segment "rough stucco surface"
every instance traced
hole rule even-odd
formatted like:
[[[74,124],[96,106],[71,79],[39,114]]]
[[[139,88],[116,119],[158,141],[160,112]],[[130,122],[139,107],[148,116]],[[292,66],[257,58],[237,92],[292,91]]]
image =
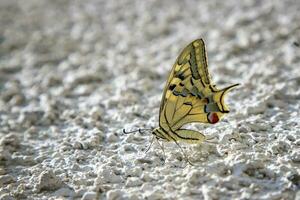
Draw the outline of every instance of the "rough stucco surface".
[[[300,198],[300,119],[299,115],[300,101],[300,23],[300,3],[296,1],[216,1],[130,1],[79,1],[0,0],[0,199],[178,199],[289,199]],[[232,111],[220,122],[214,125],[194,124],[190,126],[215,139],[213,143],[204,143],[197,145],[181,145],[195,166],[187,165],[179,148],[173,143],[165,144],[165,165],[163,161],[164,155],[156,142],[147,153],[144,153],[152,138],[151,133],[123,135],[122,129],[150,128],[158,125],[158,112],[162,91],[169,72],[179,52],[183,47],[196,38],[203,38],[207,46],[210,72],[213,80],[220,88],[236,83],[242,83],[240,87],[229,95],[226,100]]]

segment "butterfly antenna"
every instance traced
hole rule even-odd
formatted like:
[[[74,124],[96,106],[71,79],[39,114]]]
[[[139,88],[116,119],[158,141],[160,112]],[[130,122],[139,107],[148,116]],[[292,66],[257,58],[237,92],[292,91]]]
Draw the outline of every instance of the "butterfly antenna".
[[[143,131],[148,131],[153,129],[144,128],[146,129],[140,129],[139,127],[139,129],[131,131],[127,131],[124,129],[123,128],[123,133],[126,134],[128,134],[138,132],[142,134],[143,134]]]

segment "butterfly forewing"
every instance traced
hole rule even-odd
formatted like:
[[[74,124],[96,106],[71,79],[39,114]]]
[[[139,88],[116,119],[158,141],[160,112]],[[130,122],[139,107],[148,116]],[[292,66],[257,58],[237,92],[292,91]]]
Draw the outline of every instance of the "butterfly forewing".
[[[198,92],[200,91],[205,92],[209,90],[207,88],[205,91],[205,84],[210,86],[210,76],[208,72],[207,65],[207,58],[206,54],[205,45],[202,39],[199,39],[194,41],[184,48],[178,57],[171,71],[163,93],[160,109],[160,113],[163,108],[166,98],[165,98],[169,87],[173,85],[177,85],[181,83],[188,89],[191,91]]]

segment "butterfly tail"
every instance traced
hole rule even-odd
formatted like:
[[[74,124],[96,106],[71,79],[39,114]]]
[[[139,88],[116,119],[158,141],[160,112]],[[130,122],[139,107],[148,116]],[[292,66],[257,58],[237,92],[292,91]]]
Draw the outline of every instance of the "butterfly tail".
[[[221,104],[222,112],[227,113],[229,112],[229,108],[228,107],[225,103],[225,97],[227,93],[236,87],[240,85],[241,84],[235,84],[230,86],[229,86],[218,91],[216,95],[215,96],[216,99],[215,100]]]

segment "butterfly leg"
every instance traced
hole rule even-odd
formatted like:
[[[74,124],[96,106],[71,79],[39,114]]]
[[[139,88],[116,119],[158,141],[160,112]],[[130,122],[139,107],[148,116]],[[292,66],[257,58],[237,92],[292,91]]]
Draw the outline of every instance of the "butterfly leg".
[[[165,153],[163,144],[161,144],[158,140],[157,138],[157,142],[161,148],[163,153],[163,159],[164,163],[163,164],[165,163],[166,158],[166,154]]]
[[[147,153],[149,151],[154,141],[155,137],[156,136],[153,136],[150,143],[149,147],[146,148],[148,149],[144,152]]]
[[[187,163],[188,163],[193,166],[195,165],[188,159],[188,156],[187,156],[182,148],[176,140],[174,140],[174,141],[180,149]]]

